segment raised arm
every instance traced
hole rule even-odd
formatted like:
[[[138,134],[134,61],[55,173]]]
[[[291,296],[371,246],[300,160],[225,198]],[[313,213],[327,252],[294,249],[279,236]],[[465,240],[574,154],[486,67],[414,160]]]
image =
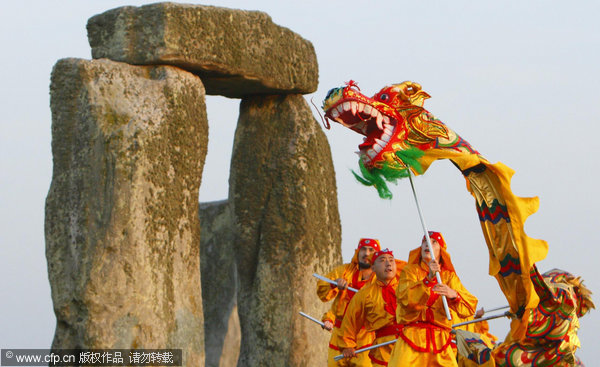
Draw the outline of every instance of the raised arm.
[[[321,301],[326,302],[331,300],[336,297],[340,290],[334,285],[318,279],[317,283],[317,294]],[[346,265],[342,265],[337,267],[331,272],[324,276],[330,279],[334,280],[338,279],[343,278],[345,271]]]

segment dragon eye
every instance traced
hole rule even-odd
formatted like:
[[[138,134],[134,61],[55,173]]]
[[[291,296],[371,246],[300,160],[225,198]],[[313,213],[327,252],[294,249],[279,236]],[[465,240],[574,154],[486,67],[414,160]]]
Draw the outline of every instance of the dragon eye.
[[[381,96],[379,97],[381,101],[387,101],[389,98],[390,97],[386,94],[381,94],[383,95],[379,95]]]

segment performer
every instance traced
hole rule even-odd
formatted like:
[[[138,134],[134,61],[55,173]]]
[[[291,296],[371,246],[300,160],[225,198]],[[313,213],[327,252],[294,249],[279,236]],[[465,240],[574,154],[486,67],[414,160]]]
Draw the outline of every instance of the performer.
[[[364,238],[360,240],[350,263],[339,266],[325,276],[337,282],[337,287],[323,281],[317,281],[317,293],[320,299],[324,302],[334,299],[330,310],[321,317],[326,329],[332,331],[329,345],[328,358],[328,366],[371,366],[370,360],[366,354],[352,360],[346,360],[334,361],[334,357],[340,354],[341,350],[338,346],[341,335],[340,328],[348,304],[355,294],[354,292],[347,290],[348,286],[359,290],[366,284],[375,280],[371,265],[371,257],[373,253],[380,250],[380,242],[376,239]],[[360,347],[369,346],[374,338],[374,334],[362,329],[357,333],[357,342]]]
[[[351,360],[365,353],[355,354],[355,350],[360,347],[357,336],[363,326],[367,331],[376,333],[373,344],[379,344],[398,338],[399,327],[396,323],[396,299],[395,292],[398,285],[398,271],[407,263],[400,260],[395,260],[392,251],[385,249],[373,254],[372,262],[373,270],[376,274],[376,281],[364,287],[352,300],[349,305],[341,327],[342,336],[340,346],[343,350],[342,354]],[[393,345],[387,345],[370,351],[369,355],[373,366],[387,366]]]
[[[410,252],[408,264],[401,272],[399,278],[399,285],[396,292],[398,305],[396,314],[398,323],[403,325],[400,335],[392,353],[389,366],[457,366],[456,354],[451,345],[451,328],[453,321],[447,320],[441,296],[445,295],[452,313],[462,318],[470,317],[475,313],[477,299],[464,288],[455,272],[443,238],[440,232],[430,232],[429,234],[436,261],[433,261],[424,236],[420,247]],[[443,284],[438,284],[435,275],[439,271]]]

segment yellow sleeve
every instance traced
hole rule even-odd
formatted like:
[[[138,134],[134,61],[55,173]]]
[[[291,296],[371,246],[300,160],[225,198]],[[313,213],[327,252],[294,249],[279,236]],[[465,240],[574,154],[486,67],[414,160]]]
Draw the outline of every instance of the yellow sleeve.
[[[448,286],[456,291],[459,295],[458,300],[449,300],[448,304],[450,308],[454,310],[459,317],[464,318],[472,317],[475,313],[478,301],[476,297],[474,296],[463,286],[458,277],[454,272],[451,272],[447,284]]]
[[[473,330],[473,332],[481,334],[486,334],[489,330],[489,324],[486,322],[488,321],[480,321],[476,323],[471,324],[474,325]]]
[[[329,301],[337,296],[339,290],[336,286],[321,280],[317,280],[317,294],[321,301],[325,302]],[[332,272],[328,273],[325,277],[334,280],[342,277],[344,273],[346,266],[342,265],[335,268]]]
[[[487,321],[480,321],[482,322],[475,323],[475,330],[474,332],[478,333],[487,337],[490,341],[492,345],[496,343],[499,339],[494,335],[489,332],[489,325]]]
[[[339,348],[357,348],[357,335],[358,333],[364,325],[365,319],[364,296],[366,292],[363,291],[366,289],[361,289],[352,299],[349,304],[343,319],[340,329],[340,335],[341,333]]]
[[[332,310],[331,309],[324,313],[321,319],[322,323],[323,322],[329,321],[333,323],[335,322],[335,316]]]
[[[407,266],[401,271],[396,292],[397,301],[398,305],[397,310],[397,318],[400,323],[400,312],[406,309],[411,310],[420,310],[424,309],[430,296],[430,288],[425,285],[419,274],[418,270],[411,266]]]

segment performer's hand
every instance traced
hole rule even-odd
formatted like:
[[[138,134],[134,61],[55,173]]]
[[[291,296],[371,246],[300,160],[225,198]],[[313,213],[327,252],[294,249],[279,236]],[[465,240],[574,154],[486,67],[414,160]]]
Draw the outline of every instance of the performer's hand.
[[[435,273],[440,271],[441,269],[441,268],[438,262],[433,260],[432,259],[429,263],[429,269],[430,269],[428,277],[430,280],[434,278],[435,277]]]
[[[342,355],[343,353],[344,358],[349,358],[354,357],[356,356],[354,348],[346,348],[342,350]]]
[[[336,279],[337,287],[338,289],[342,290],[347,288],[348,283],[345,279],[341,278],[337,278],[339,279]]]
[[[324,324],[323,329],[330,331],[333,329],[333,323],[331,321],[327,320],[328,321],[324,321]]]
[[[432,290],[436,293],[440,295],[445,296],[451,299],[458,297],[458,293],[455,290],[444,284],[437,284],[433,286]]]
[[[474,319],[478,319],[482,317],[485,313],[484,309],[483,307],[476,311],[476,312],[474,316]]]

